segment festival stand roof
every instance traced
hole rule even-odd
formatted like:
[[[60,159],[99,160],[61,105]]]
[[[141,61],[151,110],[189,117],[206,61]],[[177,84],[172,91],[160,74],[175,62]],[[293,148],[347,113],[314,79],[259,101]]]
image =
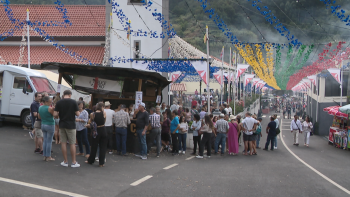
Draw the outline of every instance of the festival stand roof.
[[[173,83],[171,86],[171,87],[170,91],[181,91],[182,92],[183,91],[187,91],[186,84],[180,83]]]
[[[58,69],[59,72],[69,85],[73,86],[73,80],[71,76],[75,74],[96,78],[97,77],[106,79],[111,80],[115,80],[119,78],[119,77],[128,78],[138,79],[149,80],[156,82],[162,89],[169,85],[172,82],[170,81],[159,73],[150,71],[145,71],[134,69],[126,68],[108,67],[98,66],[94,66],[75,64],[71,64],[52,62],[45,62],[41,64],[41,69],[44,69],[48,67],[54,68]]]

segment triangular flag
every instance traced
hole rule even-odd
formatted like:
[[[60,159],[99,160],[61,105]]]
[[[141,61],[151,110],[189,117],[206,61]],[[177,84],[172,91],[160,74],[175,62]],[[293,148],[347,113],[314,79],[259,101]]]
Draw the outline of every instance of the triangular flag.
[[[255,78],[254,77],[252,86],[253,88],[256,84],[257,86],[257,84],[260,80],[260,78]]]
[[[180,71],[175,72],[171,73],[170,78],[170,79],[172,82],[176,82],[176,80],[180,77],[182,72]]]
[[[250,81],[254,78],[255,74],[245,74],[244,86],[245,86],[250,83]]]
[[[329,68],[331,69],[327,69],[336,81],[340,84],[341,84],[341,81],[340,76],[341,72],[340,69],[334,68]]]
[[[219,72],[213,74],[215,78],[221,86],[222,83],[221,78],[221,71],[217,71]]]
[[[193,61],[189,62],[191,63],[198,73],[203,81],[204,81],[206,85],[207,83],[207,62],[205,61]]]
[[[250,65],[244,64],[238,64],[237,67],[236,80],[242,75],[249,66]]]
[[[313,76],[307,76],[307,77],[316,87],[316,83],[317,77],[316,75],[311,75]]]

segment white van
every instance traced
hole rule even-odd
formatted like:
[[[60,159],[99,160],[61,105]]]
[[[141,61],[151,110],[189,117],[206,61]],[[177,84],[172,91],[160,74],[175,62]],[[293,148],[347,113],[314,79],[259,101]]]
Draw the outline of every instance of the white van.
[[[0,65],[0,113],[2,117],[18,118],[24,126],[29,127],[31,126],[30,111],[30,106],[33,101],[36,92],[47,92],[50,96],[54,96],[57,93],[45,75],[37,71],[22,67],[15,66],[11,65]]]

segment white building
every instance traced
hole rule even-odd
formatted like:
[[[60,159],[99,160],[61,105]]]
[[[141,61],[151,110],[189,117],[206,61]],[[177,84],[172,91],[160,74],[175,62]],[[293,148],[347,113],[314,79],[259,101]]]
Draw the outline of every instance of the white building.
[[[124,0],[120,1],[113,1],[120,6],[112,6],[112,19],[113,19],[111,35],[110,56],[112,58],[133,59],[142,58],[142,56],[145,58],[168,58],[167,50],[168,48],[166,29],[163,28],[161,23],[151,14],[155,12],[160,13],[164,16],[164,21],[168,21],[169,0],[152,0],[153,3],[147,10],[142,0]],[[114,62],[110,64],[114,67],[132,68],[131,62],[124,63]],[[131,35],[128,41],[128,31],[124,30],[128,28],[127,23],[131,21]],[[158,38],[154,38],[151,33],[156,31]],[[140,30],[148,33],[145,37],[143,32],[137,35]],[[162,31],[165,36],[165,39],[160,38]],[[121,11],[125,16],[120,16]],[[139,54],[135,52],[135,50],[139,52]]]

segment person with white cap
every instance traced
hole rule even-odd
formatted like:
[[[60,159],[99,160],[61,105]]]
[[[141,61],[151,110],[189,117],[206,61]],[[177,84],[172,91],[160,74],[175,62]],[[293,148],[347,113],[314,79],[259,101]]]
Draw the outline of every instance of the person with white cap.
[[[105,107],[104,111],[106,114],[105,128],[108,138],[108,142],[109,154],[112,154],[113,152],[113,114],[115,113],[114,111],[110,109],[112,104],[108,101],[105,101]]]
[[[134,155],[138,157],[139,157],[144,160],[147,159],[147,148],[146,137],[146,133],[149,123],[149,115],[147,111],[146,112],[146,107],[145,103],[141,103],[138,107],[138,110],[136,110],[133,117],[136,119],[136,132],[139,140],[140,146],[140,155]]]
[[[218,147],[221,143],[221,156],[223,156],[226,148],[226,135],[229,129],[229,127],[228,122],[223,118],[225,117],[224,114],[220,114],[220,118],[216,123],[214,126],[215,128],[216,137],[215,144],[215,154],[219,153],[218,152]]]

